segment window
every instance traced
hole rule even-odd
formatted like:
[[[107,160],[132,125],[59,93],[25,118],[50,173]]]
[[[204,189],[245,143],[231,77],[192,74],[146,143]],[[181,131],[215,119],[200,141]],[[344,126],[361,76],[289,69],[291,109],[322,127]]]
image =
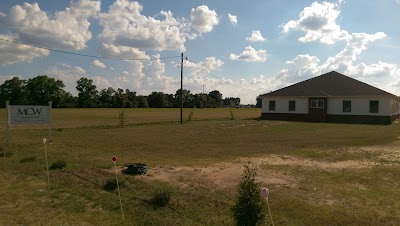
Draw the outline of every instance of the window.
[[[369,112],[372,113],[378,113],[379,111],[379,101],[377,100],[371,100],[370,103]]]
[[[289,111],[295,111],[296,106],[296,102],[294,100],[290,100],[289,103]]]
[[[324,100],[311,100],[311,108],[324,108]]]
[[[343,103],[343,112],[351,112],[351,101],[347,100],[344,100]]]
[[[271,111],[275,111],[275,106],[276,102],[274,100],[270,100],[272,101],[269,101],[269,110]]]

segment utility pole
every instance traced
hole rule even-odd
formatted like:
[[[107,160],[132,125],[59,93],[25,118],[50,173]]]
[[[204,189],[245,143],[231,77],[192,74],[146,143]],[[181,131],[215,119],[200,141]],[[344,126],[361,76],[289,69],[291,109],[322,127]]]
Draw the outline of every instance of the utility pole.
[[[180,124],[183,124],[183,51],[181,54],[181,90],[180,88],[181,92],[181,98],[180,100],[181,104],[180,119]]]

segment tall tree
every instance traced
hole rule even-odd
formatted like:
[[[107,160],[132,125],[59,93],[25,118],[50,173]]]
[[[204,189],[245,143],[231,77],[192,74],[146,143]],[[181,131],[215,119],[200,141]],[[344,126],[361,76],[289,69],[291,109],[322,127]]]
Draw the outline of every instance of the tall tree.
[[[149,107],[154,108],[164,108],[169,107],[170,103],[169,104],[168,99],[166,95],[162,92],[152,92],[147,98],[149,106]]]
[[[209,95],[209,107],[217,108],[222,106],[222,95],[218,90],[214,90],[214,91],[209,92],[208,97]]]
[[[17,77],[14,77],[13,79],[7,80],[1,85],[0,86],[0,106],[4,107],[5,105],[5,101],[10,101],[10,104],[18,105],[27,104],[28,102],[27,97],[26,84],[26,80],[22,80]]]
[[[65,95],[65,91],[62,89],[66,86],[64,84],[61,80],[57,80],[54,78],[49,77],[46,75],[40,75],[36,77],[28,80],[26,84],[26,88],[29,96],[29,103],[34,104],[47,105],[49,101],[52,101],[54,107],[61,107],[61,102],[62,96]]]
[[[262,99],[259,95],[256,99],[256,106],[257,108],[261,108],[262,106]]]
[[[116,91],[111,87],[107,88],[109,89],[102,89],[100,92],[99,96],[99,100],[101,103],[101,107],[109,108],[110,107],[114,107],[115,103],[115,99],[114,96]]]
[[[193,107],[194,103],[194,99],[192,94],[191,94],[189,90],[183,89],[183,107],[187,108],[189,107]],[[174,97],[178,107],[181,107],[181,89],[178,89],[175,94]]]
[[[77,85],[76,88],[78,92],[78,103],[79,107],[88,108],[98,107],[99,103],[98,98],[98,92],[95,85],[93,84],[93,80],[91,79],[85,78],[81,78],[77,81]]]

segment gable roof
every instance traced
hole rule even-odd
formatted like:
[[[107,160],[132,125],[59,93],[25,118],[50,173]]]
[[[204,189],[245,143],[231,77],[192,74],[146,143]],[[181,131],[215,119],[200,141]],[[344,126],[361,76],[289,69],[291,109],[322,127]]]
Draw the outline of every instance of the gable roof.
[[[266,94],[260,96],[263,97],[290,96],[324,97],[328,97],[359,96],[392,96],[398,98],[392,94],[367,84],[342,74],[335,71],[332,71],[325,74],[291,85]]]

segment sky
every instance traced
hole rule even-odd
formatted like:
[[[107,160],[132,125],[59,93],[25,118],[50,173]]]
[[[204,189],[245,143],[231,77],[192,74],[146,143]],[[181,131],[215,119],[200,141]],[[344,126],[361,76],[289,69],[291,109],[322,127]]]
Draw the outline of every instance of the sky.
[[[140,95],[147,95],[154,91],[175,94],[181,83],[181,52],[184,56],[183,69],[183,88],[190,90],[193,94],[218,90],[226,97],[239,97],[242,104],[255,104],[257,96],[334,70],[399,96],[400,93],[400,0],[380,0],[376,1],[354,0],[320,1],[296,0],[275,0],[229,1],[199,0],[195,1],[179,0],[153,0],[139,1],[119,0],[115,1],[83,0],[62,1],[46,0],[28,1],[6,0],[0,2],[0,83],[17,76],[22,79],[29,79],[41,75],[46,75],[63,81],[67,92],[77,96],[76,83],[82,77],[92,79],[99,90],[110,87],[133,91]]]

